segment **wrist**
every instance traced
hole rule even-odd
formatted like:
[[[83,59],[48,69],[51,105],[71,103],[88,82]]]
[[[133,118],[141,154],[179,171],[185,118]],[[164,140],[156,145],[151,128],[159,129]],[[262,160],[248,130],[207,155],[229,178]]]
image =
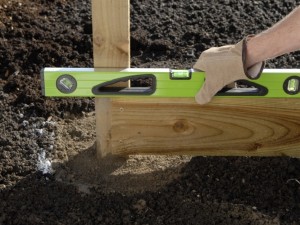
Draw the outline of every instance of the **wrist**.
[[[265,65],[265,61],[264,59],[261,51],[255,51],[255,48],[251,45],[254,43],[253,38],[255,41],[255,36],[250,35],[245,38],[243,42],[244,42],[243,47],[243,59],[244,71],[246,76],[251,79],[258,79],[260,76]]]
[[[252,36],[247,39],[246,46],[247,49],[246,54],[246,68],[249,68],[256,64],[256,63],[261,62],[265,60],[265,50],[263,49],[264,47],[265,46],[261,45],[259,38],[256,36]]]

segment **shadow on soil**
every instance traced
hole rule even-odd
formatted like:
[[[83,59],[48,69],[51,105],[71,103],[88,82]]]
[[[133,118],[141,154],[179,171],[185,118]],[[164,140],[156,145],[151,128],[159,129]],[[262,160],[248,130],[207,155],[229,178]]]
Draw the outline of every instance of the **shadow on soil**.
[[[300,178],[300,160],[288,158],[253,158],[231,157],[195,157],[183,166],[152,172],[147,172],[138,174],[126,172],[124,165],[128,164],[128,158],[117,158],[109,157],[99,161],[96,157],[95,148],[91,147],[77,155],[69,161],[56,167],[56,175],[44,175],[38,172],[28,176],[14,186],[1,191],[0,218],[0,224],[201,224],[256,224],[272,225],[283,224],[300,224],[300,184],[298,178]],[[156,188],[146,188],[152,185]],[[26,218],[22,215],[31,215]]]

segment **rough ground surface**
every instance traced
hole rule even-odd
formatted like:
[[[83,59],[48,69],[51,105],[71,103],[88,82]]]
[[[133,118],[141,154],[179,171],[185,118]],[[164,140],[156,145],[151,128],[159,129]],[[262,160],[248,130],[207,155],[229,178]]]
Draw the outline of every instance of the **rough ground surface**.
[[[92,67],[91,22],[90,1],[70,0],[0,0],[0,208],[0,224],[192,224],[273,225],[277,224],[294,225],[300,224],[300,159],[283,158],[199,157],[192,158],[180,156],[173,157],[137,156],[115,160],[106,159],[97,163],[93,146],[95,137],[94,104],[92,99],[47,99],[41,96],[39,74],[41,68],[48,66]],[[132,67],[168,67],[189,68],[203,50],[215,45],[234,43],[246,35],[262,31],[291,11],[300,2],[288,0],[243,1],[233,0],[206,1],[194,0],[179,1],[171,0],[143,1],[131,0],[131,19]],[[300,53],[295,53],[268,62],[268,67],[279,68],[299,67]],[[43,170],[53,173],[43,175]],[[49,159],[52,163],[52,172],[49,166]]]

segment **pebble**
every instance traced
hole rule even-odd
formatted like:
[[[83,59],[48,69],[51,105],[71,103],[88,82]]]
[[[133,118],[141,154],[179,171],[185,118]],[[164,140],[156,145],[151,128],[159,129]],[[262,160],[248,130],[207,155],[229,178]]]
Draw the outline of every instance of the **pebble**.
[[[147,206],[147,202],[143,199],[141,199],[137,201],[136,204],[133,205],[133,208],[139,211],[140,211],[144,210]]]
[[[29,125],[29,122],[26,120],[25,119],[22,123],[23,126],[25,127]]]
[[[3,24],[0,20],[0,30],[5,30],[6,28],[5,24]]]

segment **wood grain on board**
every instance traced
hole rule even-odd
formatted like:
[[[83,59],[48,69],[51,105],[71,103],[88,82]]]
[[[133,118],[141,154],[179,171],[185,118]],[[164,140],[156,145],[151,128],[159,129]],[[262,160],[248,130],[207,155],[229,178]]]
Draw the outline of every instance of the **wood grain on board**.
[[[200,106],[195,103],[193,99],[177,99],[175,104],[174,100],[162,99],[158,102],[157,99],[145,99],[143,103],[139,100],[120,99],[114,103],[112,108],[111,137],[111,146],[113,154],[154,154],[187,154],[208,156],[291,156],[300,157],[300,102],[296,99],[232,98],[215,98],[212,102],[204,106]]]

